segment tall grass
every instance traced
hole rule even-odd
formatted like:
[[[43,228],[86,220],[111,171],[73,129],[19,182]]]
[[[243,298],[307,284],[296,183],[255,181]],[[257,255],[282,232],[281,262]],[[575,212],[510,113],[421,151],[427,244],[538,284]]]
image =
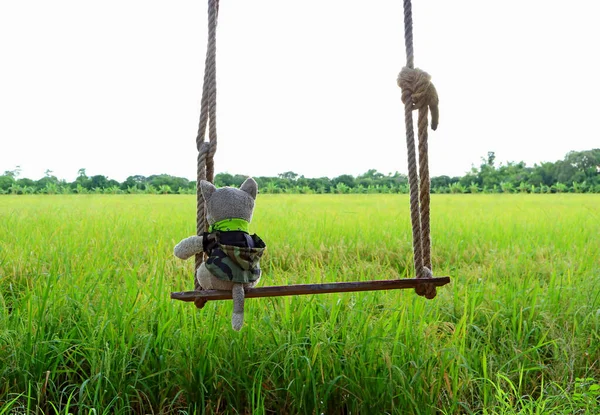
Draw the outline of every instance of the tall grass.
[[[192,289],[192,265],[172,257],[172,246],[195,231],[195,198],[191,196],[105,195],[0,197],[0,413],[97,413],[382,414],[485,414],[600,413],[600,197],[593,195],[434,195],[432,202],[433,259],[435,275],[452,275],[452,284],[439,289],[437,299],[428,302],[408,290],[247,300],[245,328],[238,334],[230,329],[231,302],[212,302],[199,312],[192,305],[169,300],[169,292]],[[251,228],[266,241],[269,249],[263,260],[263,285],[398,278],[413,275],[408,201],[406,195],[260,195]]]

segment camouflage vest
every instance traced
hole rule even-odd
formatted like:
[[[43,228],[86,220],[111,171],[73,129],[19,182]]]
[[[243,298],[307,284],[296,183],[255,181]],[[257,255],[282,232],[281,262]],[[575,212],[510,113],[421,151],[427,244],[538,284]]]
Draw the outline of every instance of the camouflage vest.
[[[261,274],[259,263],[266,247],[265,243],[256,234],[250,235],[248,233],[240,231],[230,231],[226,232],[217,231],[204,234],[204,250],[209,256],[205,263],[206,268],[219,279],[239,283],[249,283],[257,280]]]

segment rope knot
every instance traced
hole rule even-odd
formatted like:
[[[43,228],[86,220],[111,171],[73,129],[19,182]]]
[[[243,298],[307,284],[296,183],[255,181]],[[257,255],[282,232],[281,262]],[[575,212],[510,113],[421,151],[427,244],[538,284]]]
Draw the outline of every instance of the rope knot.
[[[416,286],[415,291],[418,295],[426,297],[427,299],[431,299],[435,298],[437,293],[436,288],[433,284],[425,284]],[[416,278],[421,278],[426,279],[433,278],[433,274],[431,270],[427,267],[422,267],[422,274]]]
[[[397,84],[402,90],[402,102],[405,104],[412,104],[413,109],[426,109],[428,106],[431,113],[431,126],[432,130],[436,130],[438,125],[439,117],[439,111],[438,107],[439,101],[436,89],[431,80],[431,76],[426,72],[417,68],[413,68],[403,67],[397,79]]]

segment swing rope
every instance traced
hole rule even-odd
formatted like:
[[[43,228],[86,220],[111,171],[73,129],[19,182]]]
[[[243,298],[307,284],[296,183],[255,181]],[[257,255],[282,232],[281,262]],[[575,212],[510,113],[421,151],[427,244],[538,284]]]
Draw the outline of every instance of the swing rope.
[[[405,117],[410,197],[410,204],[413,244],[414,266],[417,279],[432,278],[430,223],[430,181],[428,163],[428,110],[432,112],[432,129],[436,130],[439,117],[437,92],[431,81],[430,75],[414,66],[412,11],[411,0],[404,0],[405,45],[406,49],[407,63],[400,73],[397,82],[402,91],[402,101],[405,105]],[[431,284],[418,285],[415,290],[418,295],[431,299],[436,296],[436,286]],[[419,168],[419,173],[417,169],[413,121],[413,110],[418,110]]]
[[[218,18],[219,0],[208,0],[208,41],[206,53],[205,66],[199,125],[196,140],[196,145],[198,153],[197,160],[197,175],[196,188],[197,212],[196,229],[197,235],[201,235],[208,230],[205,201],[201,191],[200,180],[214,181],[214,158],[217,148],[217,133],[216,100],[217,87],[216,78],[216,34]],[[205,253],[195,254],[195,270],[199,268],[205,258]],[[195,290],[201,290],[194,273],[194,280]],[[197,301],[196,306],[201,309],[204,305],[205,301]],[[205,141],[207,126],[209,141]]]
[[[197,234],[200,235],[207,230],[208,226],[206,219],[205,202],[201,192],[200,181],[203,180],[214,181],[214,157],[217,147],[216,98],[217,89],[216,80],[216,34],[219,0],[209,0],[208,17],[208,41],[205,64],[205,71],[203,87],[199,125],[196,142],[198,152],[197,167]],[[205,141],[207,126],[208,130],[209,142]],[[197,261],[196,265],[200,265]]]

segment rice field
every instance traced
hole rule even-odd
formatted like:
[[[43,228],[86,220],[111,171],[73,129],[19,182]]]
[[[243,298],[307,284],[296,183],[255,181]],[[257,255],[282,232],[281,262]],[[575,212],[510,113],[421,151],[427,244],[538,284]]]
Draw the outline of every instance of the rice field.
[[[193,264],[173,257],[172,247],[195,230],[195,197],[184,195],[118,195],[0,196],[0,415],[53,413],[96,414],[544,414],[600,414],[600,195],[432,195],[433,273],[453,277],[433,301],[424,299],[409,290],[255,299],[247,299],[245,326],[239,334],[230,328],[232,305],[229,301],[209,302],[203,310],[168,298],[171,291],[192,290]],[[408,195],[259,195],[251,230],[266,240],[262,285],[400,278],[413,276]]]

